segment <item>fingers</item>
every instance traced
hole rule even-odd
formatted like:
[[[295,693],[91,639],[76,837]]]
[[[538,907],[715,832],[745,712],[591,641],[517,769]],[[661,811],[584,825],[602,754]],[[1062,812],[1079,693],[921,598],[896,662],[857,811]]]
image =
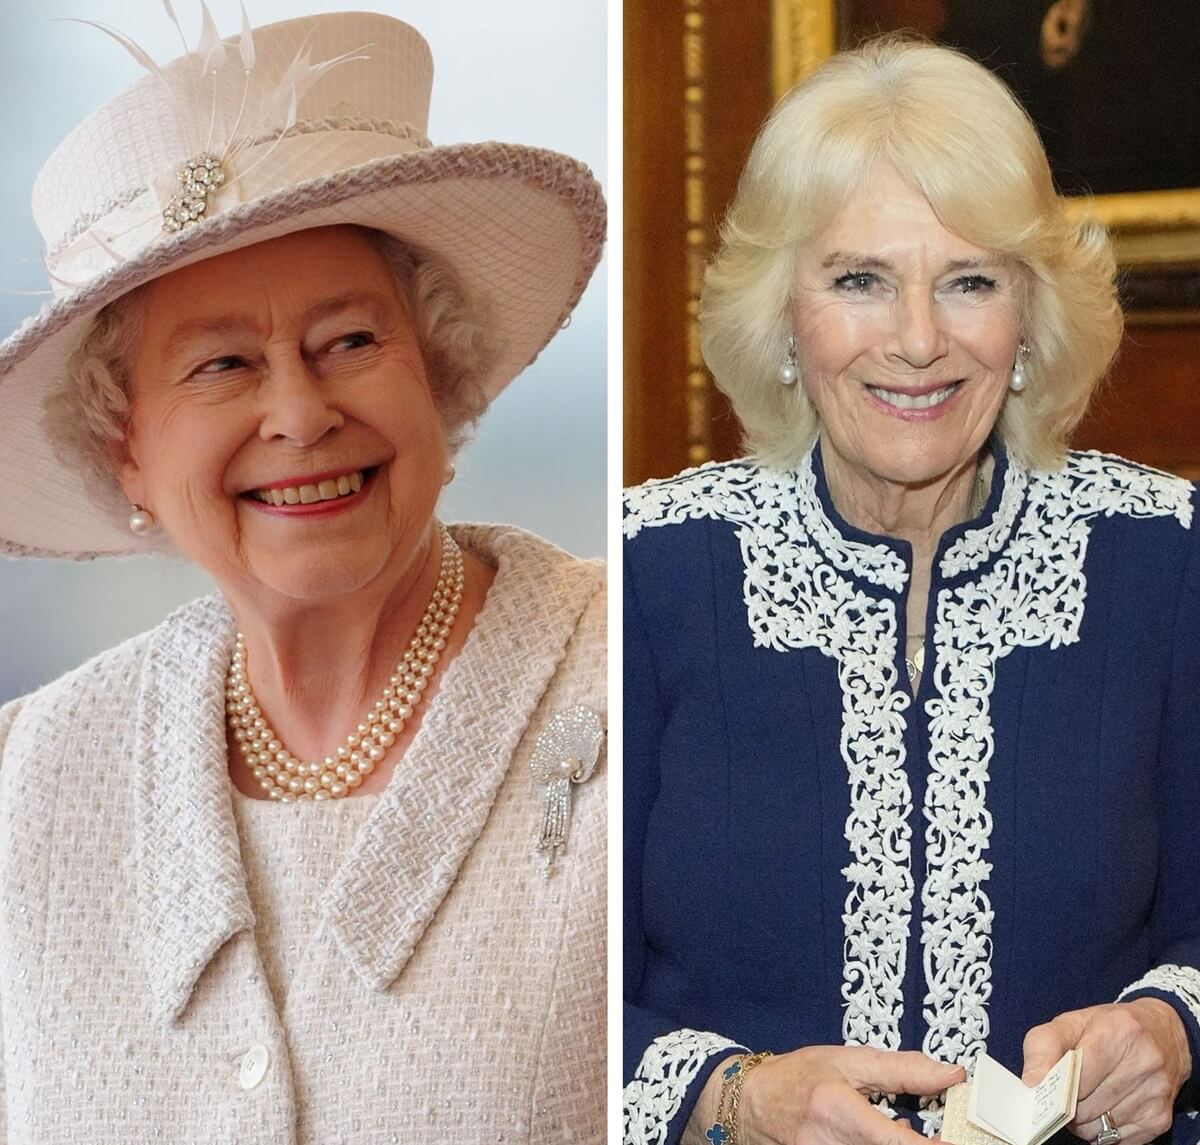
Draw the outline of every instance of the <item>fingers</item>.
[[[923,1137],[904,1122],[894,1122],[874,1108],[846,1075],[852,1064],[859,1068],[876,1057],[893,1056],[874,1049],[860,1053],[856,1047],[811,1047],[765,1060],[744,1082],[738,1137],[748,1145],[803,1141],[804,1145],[928,1145]]]
[[[1166,1049],[1143,1025],[1136,1011],[1130,1006],[1113,1005],[1097,1009],[1096,1016],[1079,1042],[1085,1059],[1075,1120],[1081,1124],[1098,1123],[1101,1112],[1113,1110],[1129,1096],[1137,1095],[1137,1109],[1126,1109],[1127,1115],[1135,1113],[1143,1120],[1155,1110],[1172,1106],[1178,1086],[1178,1075]]]
[[[1140,1145],[1170,1128],[1175,1094],[1173,1086],[1162,1069],[1157,1068],[1157,1056],[1143,1047],[1137,1047],[1120,1061],[1119,1068],[1101,1080],[1091,1095],[1077,1107],[1073,1131],[1088,1140],[1094,1140],[1101,1130],[1100,1114],[1108,1111],[1114,1125],[1121,1130],[1123,1145]]]
[[[1144,1145],[1169,1130],[1172,1123],[1170,1108],[1162,1102],[1148,1102],[1139,1094],[1134,1093],[1108,1111],[1112,1123],[1121,1133],[1121,1145]],[[1073,1134],[1087,1141],[1095,1141],[1102,1127],[1098,1116],[1096,1119],[1085,1123],[1074,1122],[1070,1127]]]
[[[848,1081],[862,1092],[901,1093],[922,1096],[937,1095],[965,1078],[965,1070],[959,1066],[938,1062],[917,1051],[882,1051],[864,1047],[847,1048],[847,1058],[844,1069]]]
[[[1087,1011],[1073,1011],[1058,1016],[1051,1021],[1030,1030],[1024,1040],[1022,1081],[1027,1085],[1036,1085],[1067,1051],[1077,1045],[1087,1025]],[[1084,1055],[1084,1070],[1089,1068],[1088,1055]]]
[[[927,1138],[916,1132],[903,1120],[892,1120],[872,1106],[865,1097],[847,1089],[845,1102],[840,1104],[836,1124],[830,1126],[831,1136],[844,1145],[928,1145]]]

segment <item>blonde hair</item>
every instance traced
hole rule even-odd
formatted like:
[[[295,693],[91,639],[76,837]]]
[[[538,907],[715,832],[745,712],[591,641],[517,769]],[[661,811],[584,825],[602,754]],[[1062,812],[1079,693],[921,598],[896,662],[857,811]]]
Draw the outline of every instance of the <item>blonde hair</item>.
[[[1056,468],[1065,456],[1067,439],[1112,360],[1121,336],[1122,318],[1116,295],[1114,257],[1102,225],[1069,218],[1054,188],[1046,157],[1033,124],[1006,86],[988,70],[955,50],[890,35],[833,57],[778,104],[756,140],[721,234],[721,248],[707,271],[700,309],[701,345],[707,364],[743,424],[747,447],[764,464],[789,469],[799,461],[817,433],[817,416],[800,385],[782,386],[777,378],[792,327],[791,301],[797,251],[829,227],[852,192],[869,181],[876,166],[887,163],[923,194],[943,226],[972,243],[1010,258],[1027,272],[1021,332],[1029,348],[1026,390],[1004,404],[996,428],[1009,451],[1027,465]]]
[[[385,261],[394,280],[419,341],[433,396],[452,453],[463,446],[488,404],[485,384],[499,349],[486,308],[486,301],[470,296],[454,271],[440,258],[379,230],[356,227]],[[117,479],[109,446],[125,439],[131,413],[132,365],[144,329],[140,287],[102,308],[69,363],[63,379],[48,395],[43,407],[45,423],[60,460],[81,472],[92,500],[104,511],[123,520],[129,507]]]

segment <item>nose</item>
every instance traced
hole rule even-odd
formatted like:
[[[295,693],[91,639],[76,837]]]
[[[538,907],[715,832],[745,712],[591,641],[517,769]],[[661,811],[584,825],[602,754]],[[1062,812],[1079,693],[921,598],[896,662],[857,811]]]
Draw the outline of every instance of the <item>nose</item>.
[[[261,419],[259,434],[265,440],[282,440],[299,447],[310,447],[344,425],[345,417],[331,402],[328,390],[299,349],[293,347],[272,354],[269,359],[266,376],[259,388]]]
[[[934,298],[925,287],[916,287],[904,291],[896,304],[896,323],[893,342],[889,355],[915,369],[928,368],[947,354],[947,341]]]

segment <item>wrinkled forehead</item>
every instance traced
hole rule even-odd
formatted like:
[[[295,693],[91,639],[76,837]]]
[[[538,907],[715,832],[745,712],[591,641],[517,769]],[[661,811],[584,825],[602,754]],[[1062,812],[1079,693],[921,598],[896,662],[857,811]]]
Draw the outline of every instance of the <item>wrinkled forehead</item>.
[[[266,333],[276,329],[300,329],[342,312],[362,313],[379,322],[405,309],[397,278],[380,252],[355,228],[339,227],[303,232],[251,246],[184,267],[146,285],[138,298],[146,346],[160,353],[171,353],[184,343],[211,334],[232,334],[244,331]]]
[[[394,280],[383,257],[360,229],[346,225],[302,231],[231,251],[176,269],[141,288],[147,309],[182,317],[202,316],[208,311],[225,309],[234,299],[248,303],[258,299],[294,300],[307,306],[313,296],[325,293],[387,288]]]

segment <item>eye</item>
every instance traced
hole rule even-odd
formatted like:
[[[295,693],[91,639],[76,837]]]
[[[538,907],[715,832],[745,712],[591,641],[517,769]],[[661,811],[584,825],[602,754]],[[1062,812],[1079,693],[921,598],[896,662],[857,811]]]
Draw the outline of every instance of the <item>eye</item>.
[[[368,331],[358,331],[341,336],[328,346],[328,350],[335,353],[351,351],[375,344],[375,336]]]
[[[209,360],[193,371],[193,376],[200,375],[200,376],[227,373],[246,367],[246,362],[244,358],[234,355],[230,355]]]
[[[951,287],[962,294],[975,294],[988,293],[995,290],[997,285],[996,280],[982,274],[973,274],[963,276],[953,281]]]
[[[841,276],[834,281],[834,287],[849,293],[868,294],[879,282],[878,277],[874,272],[859,270],[849,272]]]

